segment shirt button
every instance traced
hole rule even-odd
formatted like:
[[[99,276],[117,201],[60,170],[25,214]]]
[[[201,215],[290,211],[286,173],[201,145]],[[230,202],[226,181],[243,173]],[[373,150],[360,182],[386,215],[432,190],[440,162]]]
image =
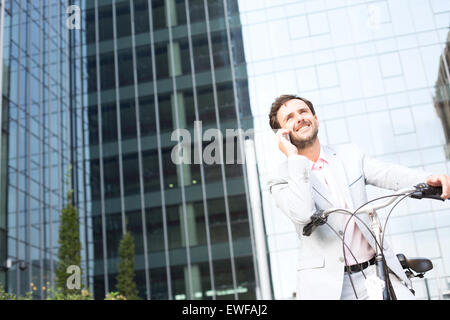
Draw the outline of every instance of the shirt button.
[[[339,257],[339,261],[342,262],[344,262],[344,258],[343,257]]]

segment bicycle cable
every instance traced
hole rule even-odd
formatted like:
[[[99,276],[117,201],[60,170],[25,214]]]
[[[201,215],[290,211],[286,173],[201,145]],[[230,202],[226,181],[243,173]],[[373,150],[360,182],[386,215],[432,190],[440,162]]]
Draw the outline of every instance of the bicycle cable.
[[[352,217],[358,219],[364,227],[368,230],[370,234],[373,238],[376,246],[380,249],[380,253],[382,257],[382,262],[386,271],[388,270],[387,266],[386,259],[384,255],[383,248],[377,240],[371,229],[361,218],[357,216],[357,212],[367,205],[371,203],[385,198],[394,197],[405,195],[399,202],[411,194],[393,194],[379,197],[371,200],[362,205],[353,212],[349,210],[345,209],[337,209],[330,212],[326,215],[336,212],[343,214],[346,214],[351,216],[347,221],[344,229],[342,238],[336,230],[326,221],[326,225],[342,240],[343,245],[342,246],[345,263],[347,260],[345,249],[346,247],[357,264],[359,263],[351,250],[345,242],[345,237],[348,225]],[[358,300],[358,298],[352,279],[350,271],[349,274],[349,278],[355,295]],[[389,276],[385,277],[385,282],[390,290],[392,286]],[[367,278],[363,270],[361,269],[363,275],[367,280]],[[389,293],[395,297],[395,293],[391,292]],[[384,241],[384,232],[382,238]],[[393,209],[392,207],[391,213]]]
[[[394,206],[391,209],[387,216],[382,230],[385,230],[389,219],[395,207],[402,201],[411,195],[415,193],[414,192],[410,192],[412,193],[407,194],[396,202]],[[385,234],[385,232],[384,231],[381,240],[381,245],[383,246]]]
[[[345,252],[344,247],[345,246],[348,250],[357,264],[359,264],[359,263],[355,256],[349,247],[345,242],[343,236],[341,239],[341,237],[337,231],[327,222],[326,223],[326,224],[337,236],[343,243],[343,249],[344,261],[347,261]],[[337,209],[327,213],[330,214],[336,212],[338,213],[351,215],[360,220],[363,225],[367,228],[376,241],[375,237],[370,230],[370,229],[360,218],[350,211],[346,209]],[[351,285],[356,298],[357,299],[359,299],[353,282],[351,269],[348,273]],[[361,268],[360,272],[361,271],[365,279],[367,279],[367,278],[363,270]],[[379,200],[380,199],[376,199],[372,201]],[[380,247],[378,243],[377,241],[377,245]]]
[[[405,195],[400,199],[396,202],[389,212],[386,218],[386,220],[383,227],[383,231],[386,227],[389,219],[395,207],[402,201],[413,194],[415,193],[413,192],[412,192]],[[384,231],[381,239],[381,245],[383,246],[385,234],[386,234]],[[388,287],[392,292],[393,297],[395,297],[395,292],[392,287]],[[392,286],[390,279],[389,280],[389,284],[391,284]],[[386,265],[386,269],[387,271],[387,267]]]
[[[376,198],[364,204],[358,208],[352,216],[356,217],[362,224],[367,228],[374,239],[379,249],[380,247],[380,252],[382,257],[382,261],[385,272],[384,278],[385,278],[386,285],[388,289],[389,295],[392,299],[396,299],[395,291],[393,289],[391,280],[389,276],[388,268],[386,259],[382,248],[384,248],[384,237],[385,233],[384,231],[388,221],[390,215],[399,202],[403,200],[409,196],[415,192],[413,192],[406,194],[397,194],[384,196]],[[383,234],[381,241],[381,243],[378,243],[375,237],[369,227],[357,216],[356,216],[356,212],[368,204],[375,201],[385,198],[396,196],[400,196],[404,195],[391,209],[382,230]],[[344,230],[344,234],[343,238],[345,238],[346,229],[351,218],[347,222],[346,226]],[[344,252],[344,258],[345,256],[345,250]]]
[[[385,261],[384,253],[380,245],[377,241],[375,236],[370,229],[370,228],[361,218],[356,215],[356,213],[353,213],[347,210],[341,210],[340,214],[347,214],[351,216],[347,221],[346,225],[345,226],[342,238],[338,237],[342,240],[343,246],[343,253],[344,261],[347,262],[347,255],[344,246],[348,249],[354,260],[355,260],[356,264],[359,264],[358,260],[355,257],[351,250],[345,242],[345,236],[347,229],[348,224],[352,217],[354,217],[360,221],[368,230],[371,236],[373,237],[376,244],[380,249],[380,250],[382,257],[382,263],[386,262]],[[356,299],[359,299],[353,284],[351,268],[348,273],[349,279],[352,286]],[[361,267],[360,270],[365,279],[367,279],[367,277],[363,269]],[[378,200],[380,199],[376,199],[373,201]]]
[[[346,246],[350,253],[358,265],[358,262],[354,255],[348,247],[345,242],[345,237],[346,233],[350,220],[354,217],[360,221],[366,228],[374,239],[376,245],[380,249],[380,253],[382,257],[382,262],[386,271],[387,269],[387,264],[383,249],[383,241],[381,241],[381,246],[378,242],[375,236],[372,232],[370,228],[361,218],[357,216],[357,212],[367,205],[372,202],[391,197],[405,195],[403,194],[396,194],[392,195],[382,196],[371,200],[367,202],[361,206],[352,213],[351,211],[342,209],[332,211],[331,213],[338,211],[343,214],[348,214],[352,216],[347,220],[343,233],[343,237],[342,237],[344,261],[346,262],[347,260],[345,249]],[[385,276],[385,282],[391,292],[392,285],[389,276]],[[356,297],[358,297],[354,288],[353,282],[351,278],[351,271],[349,277],[351,283]],[[405,198],[411,194],[406,194],[399,202]],[[361,268],[362,275],[367,279],[365,274]],[[337,233],[328,223],[326,224],[336,233]],[[395,293],[389,292],[391,296],[395,297]],[[384,240],[384,231],[383,236],[382,240]],[[391,213],[393,209],[392,207]]]
[[[324,223],[340,238],[338,239],[344,240],[341,237],[341,235],[327,222]],[[356,262],[358,265],[358,262],[356,258],[351,250],[345,242],[344,243],[343,243],[347,249],[348,249],[353,258]],[[341,209],[337,209],[330,212],[330,214],[335,212],[342,213],[344,212],[338,212],[341,211],[345,211]],[[345,209],[346,213],[351,214],[351,212],[346,210]]]
[[[365,227],[373,238],[375,242],[383,256],[384,259],[384,256],[383,251],[381,246],[378,242],[370,227],[358,216],[357,217],[357,212],[370,203],[376,201],[386,198],[396,196],[400,196],[396,194],[394,195],[389,195],[376,198],[367,202],[361,206],[353,212],[352,212],[348,210],[339,210],[346,214],[353,216],[349,219],[348,219],[344,228],[343,235],[343,243],[345,243],[345,237],[348,226],[351,219],[353,217],[359,220]],[[345,256],[344,246],[343,244],[343,251]]]
[[[343,236],[341,239],[341,237],[337,231],[327,222],[326,223],[326,224],[338,237],[343,243],[343,249],[344,261],[347,261],[346,257],[346,253],[344,249],[344,245],[346,247],[352,256],[356,263],[356,264],[360,264],[356,258],[351,250],[345,242]],[[379,248],[380,246],[372,232],[371,233],[370,229],[365,222],[360,219],[360,218],[350,211],[345,209],[337,209],[330,212],[328,213],[330,214],[335,212],[343,214],[347,214],[353,216],[359,220],[365,227],[369,229],[370,234],[374,237],[376,244],[377,244]],[[357,299],[359,300],[353,281],[352,277],[352,273],[350,269],[348,273],[348,274],[351,285],[356,298]],[[385,259],[384,254],[382,250],[379,251],[381,251],[382,259],[383,259],[382,263],[384,264],[385,270],[387,270],[387,266],[385,262]],[[367,277],[362,269],[360,269],[361,272],[365,279],[367,279]],[[389,279],[386,283],[387,285],[391,284]],[[390,292],[391,296],[395,296],[396,295]],[[376,199],[374,200],[378,200],[380,199]]]
[[[395,194],[391,195],[388,195],[379,197],[371,200],[362,205],[352,213],[351,211],[344,209],[334,210],[330,213],[337,211],[341,211],[354,217],[360,221],[366,228],[372,236],[381,252],[383,251],[375,236],[372,232],[370,228],[361,218],[357,216],[357,212],[363,208],[365,206],[375,201],[377,201],[386,198],[393,197],[397,197],[406,194]],[[347,222],[344,229],[343,238],[345,238],[345,234],[349,223],[351,218],[347,221]],[[407,193],[405,197],[411,195]]]

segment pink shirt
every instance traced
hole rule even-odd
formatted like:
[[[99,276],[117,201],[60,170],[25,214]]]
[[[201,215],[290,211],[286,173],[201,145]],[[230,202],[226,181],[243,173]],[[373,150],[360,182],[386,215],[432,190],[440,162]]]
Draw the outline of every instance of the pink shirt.
[[[353,218],[347,214],[339,213],[334,213],[342,216],[342,231],[343,231],[348,220],[350,219],[350,221],[345,232],[345,242],[355,257],[355,260],[346,246],[345,249],[346,265],[352,265],[370,260],[375,254],[375,252],[363,235],[356,222],[356,218]],[[350,211],[354,211],[352,204],[352,200],[349,193],[342,192],[341,189],[336,182],[335,177],[329,165],[329,161],[321,147],[319,158],[315,163],[310,161],[312,171],[315,171],[316,176],[321,180],[328,189],[333,199],[329,199],[336,207],[349,209]]]

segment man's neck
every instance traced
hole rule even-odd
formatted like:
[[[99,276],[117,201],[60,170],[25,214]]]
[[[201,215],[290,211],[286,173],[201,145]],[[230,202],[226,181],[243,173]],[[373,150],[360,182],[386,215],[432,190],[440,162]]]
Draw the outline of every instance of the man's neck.
[[[299,149],[298,152],[299,155],[302,155],[308,158],[310,161],[315,162],[318,160],[320,153],[321,146],[318,138],[317,137],[313,144],[303,149]]]

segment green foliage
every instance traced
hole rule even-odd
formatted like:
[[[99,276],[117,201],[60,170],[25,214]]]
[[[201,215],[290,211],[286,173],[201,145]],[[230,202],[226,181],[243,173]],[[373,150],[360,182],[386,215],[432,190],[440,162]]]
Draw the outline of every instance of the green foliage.
[[[47,288],[47,296],[46,300],[93,300],[93,295],[88,289],[84,289],[79,293],[71,293],[65,294],[61,288]],[[6,292],[0,282],[0,300],[33,300],[32,292],[28,292],[23,296],[16,296],[16,294]],[[129,300],[124,296],[120,292],[116,291],[117,292],[110,292],[106,295],[104,300]]]
[[[21,296],[17,297],[17,300],[33,300],[33,296],[31,291],[27,291],[29,292],[26,292],[24,296]]]
[[[88,290],[83,290],[82,289],[80,293],[64,293],[64,291],[60,288],[54,289],[49,287],[48,291],[47,300],[93,300],[93,296],[91,292]]]
[[[84,289],[82,284],[79,290],[71,290],[67,288],[67,280],[71,275],[67,273],[67,268],[73,265],[80,266],[81,258],[81,246],[79,230],[79,219],[77,210],[73,203],[73,190],[70,190],[67,195],[68,201],[67,206],[63,208],[60,217],[59,235],[58,264],[55,271],[56,275],[56,289],[50,288],[47,289],[47,300],[93,300],[92,293]],[[134,240],[130,232],[126,232],[123,236],[120,243],[119,250],[120,261],[118,266],[119,270],[117,277],[117,292],[110,292],[106,295],[105,300],[139,300],[138,292],[136,284],[134,280],[135,257]],[[22,297],[18,297],[14,294],[6,293],[0,283],[0,300],[33,300],[32,292],[28,292]],[[68,174],[66,174],[66,183],[69,187],[70,181],[70,169]]]
[[[1,283],[0,286],[0,300],[32,300],[32,294],[31,292],[27,292],[23,297],[20,296],[18,297],[14,294],[6,292],[3,287]]]
[[[135,272],[134,274],[135,262],[135,258],[134,239],[130,232],[127,231],[123,236],[120,242],[119,249],[120,262],[119,263],[119,272],[117,276],[117,289],[120,294],[125,297],[129,300],[139,300],[136,284],[134,280]]]
[[[119,293],[120,292],[110,292],[106,295],[105,300],[127,300],[127,298]]]
[[[0,285],[0,300],[16,300],[16,296],[15,294],[11,294],[6,292],[1,284]]]
[[[72,202],[73,189],[68,192],[68,202],[66,207],[62,209],[60,218],[59,235],[59,241],[58,239],[59,246],[58,255],[59,261],[55,272],[56,274],[56,284],[58,288],[61,288],[64,295],[75,294],[81,295],[81,287],[79,291],[75,289],[69,290],[66,285],[67,279],[70,275],[66,272],[68,267],[72,265],[80,266],[81,258],[81,245],[79,231],[79,224],[78,213]]]

